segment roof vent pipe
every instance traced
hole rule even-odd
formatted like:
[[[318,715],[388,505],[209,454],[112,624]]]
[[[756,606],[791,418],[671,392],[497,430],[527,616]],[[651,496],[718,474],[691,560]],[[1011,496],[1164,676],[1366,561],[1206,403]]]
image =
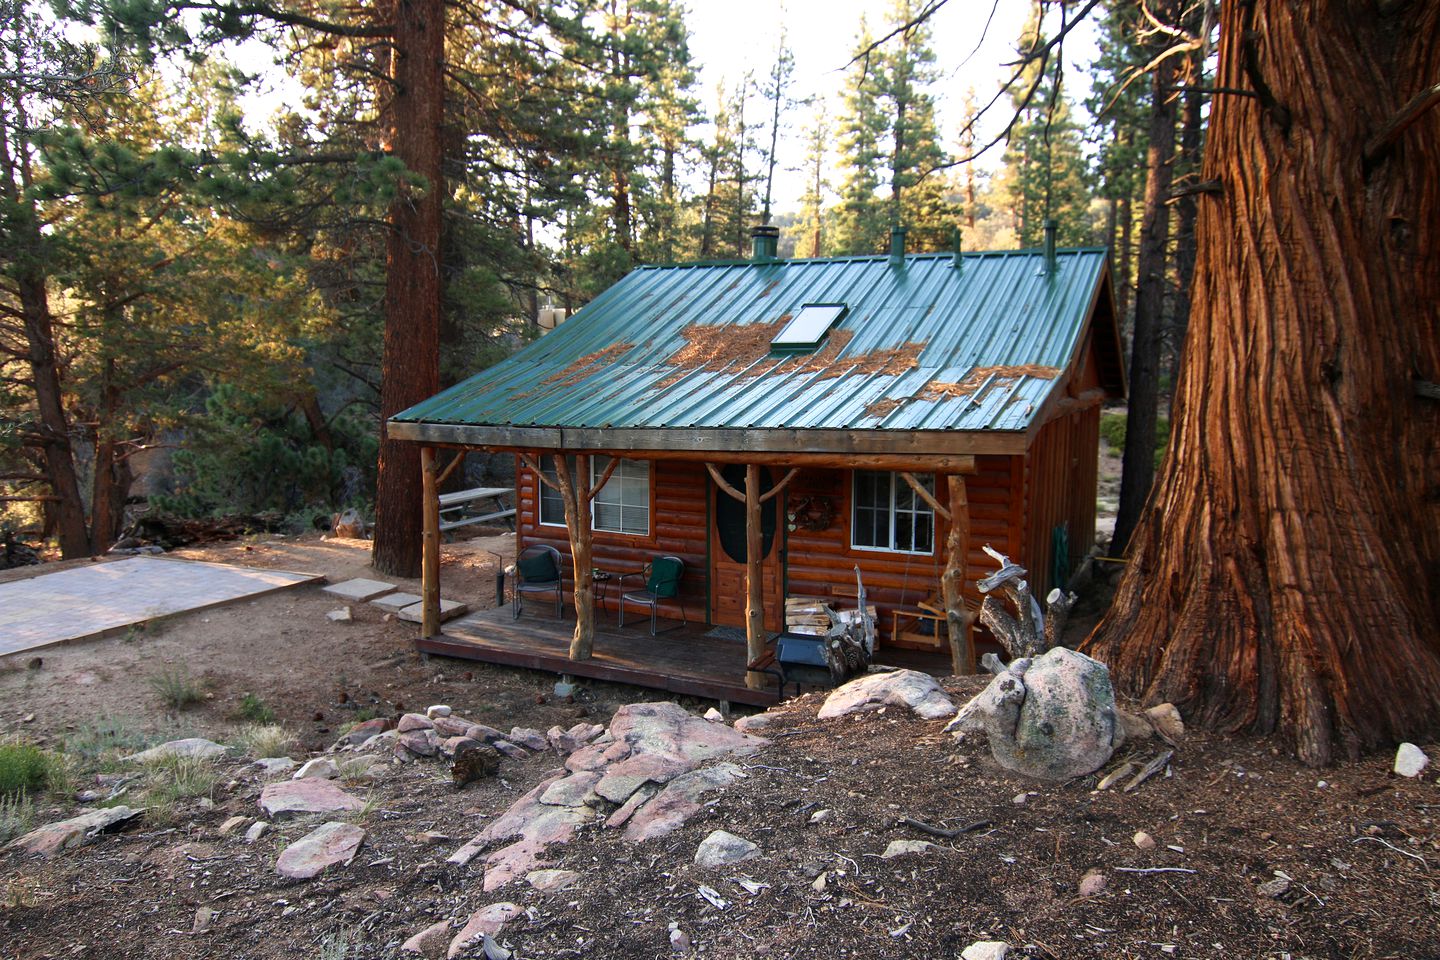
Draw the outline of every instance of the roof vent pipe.
[[[752,261],[772,261],[778,259],[778,242],[780,231],[779,227],[767,224],[754,227],[751,232],[752,240]]]
[[[953,231],[953,267],[958,271],[962,269],[963,265],[963,259],[962,255],[963,245],[963,231],[961,227],[957,225]]]
[[[1056,244],[1058,221],[1053,218],[1046,218],[1044,222],[1044,270],[1046,274],[1053,275],[1056,269]]]
[[[891,228],[890,256],[889,261],[891,266],[897,268],[903,268],[905,264],[905,244],[907,229],[901,225]]]

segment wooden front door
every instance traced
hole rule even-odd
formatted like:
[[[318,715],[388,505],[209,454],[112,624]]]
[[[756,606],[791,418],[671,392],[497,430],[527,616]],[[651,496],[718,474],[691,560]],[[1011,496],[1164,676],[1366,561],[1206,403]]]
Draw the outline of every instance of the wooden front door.
[[[720,490],[712,481],[709,485],[711,501],[711,621],[715,624],[744,627],[746,607],[746,549],[745,504]],[[781,557],[783,550],[784,527],[780,520],[782,493],[761,505],[763,562],[762,567],[762,584],[765,628],[777,631],[782,629],[781,613],[783,609]],[[743,464],[730,464],[721,471],[722,476],[736,491],[745,492],[747,470]],[[768,468],[760,467],[761,494],[772,488],[775,479]]]

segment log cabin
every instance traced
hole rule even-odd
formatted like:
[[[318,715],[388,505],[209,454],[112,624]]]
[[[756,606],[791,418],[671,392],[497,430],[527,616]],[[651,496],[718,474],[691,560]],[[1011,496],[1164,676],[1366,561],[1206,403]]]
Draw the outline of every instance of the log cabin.
[[[895,230],[889,255],[782,260],[774,227],[759,227],[750,260],[638,267],[555,329],[494,366],[387,421],[390,436],[420,443],[426,483],[423,650],[637,682],[710,695],[722,687],[741,699],[767,682],[752,666],[783,623],[787,596],[854,604],[857,572],[876,611],[881,650],[927,652],[957,671],[974,669],[975,583],[995,566],[981,549],[987,544],[1029,568],[1037,597],[1063,581],[1094,544],[1100,406],[1125,394],[1125,380],[1106,250],[1055,248],[1052,230],[1044,248],[1006,252],[906,253],[903,230]],[[543,543],[560,551],[576,619],[568,653],[496,652],[484,639],[508,628],[498,618],[460,626],[463,643],[441,633],[438,612],[438,450],[512,451],[517,459],[517,550]],[[693,687],[666,677],[699,652],[705,633],[649,647],[648,616],[628,610],[629,625],[594,644],[596,596],[607,623],[615,619],[616,592],[608,574],[634,571],[656,556],[678,556],[685,566],[678,595],[660,602],[659,617],[744,632],[746,647],[727,646],[713,671],[729,672],[735,686]],[[608,648],[633,633],[646,639],[630,651],[632,675],[603,667]]]

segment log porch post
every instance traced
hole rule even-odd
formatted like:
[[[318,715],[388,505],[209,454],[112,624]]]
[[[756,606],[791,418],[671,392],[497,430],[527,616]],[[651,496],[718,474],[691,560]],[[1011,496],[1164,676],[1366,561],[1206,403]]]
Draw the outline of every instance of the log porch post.
[[[717,488],[729,496],[746,504],[746,627],[747,665],[754,662],[764,654],[767,639],[763,622],[763,537],[760,508],[766,502],[780,495],[800,470],[793,467],[782,480],[762,496],[760,492],[759,464],[747,464],[745,489],[743,493],[726,482],[714,464],[707,462],[706,468]],[[746,686],[751,689],[764,689],[765,675],[759,672],[746,670]]]
[[[767,639],[763,623],[763,574],[762,559],[763,539],[762,534],[759,465],[752,463],[746,466],[745,506],[746,510],[746,580],[747,587],[746,624],[747,663],[752,663],[763,655]],[[746,671],[746,686],[751,689],[761,689],[764,685],[764,675],[754,671]]]
[[[522,454],[522,461],[535,475],[538,482],[550,487],[561,495],[571,550],[574,581],[573,600],[576,612],[576,625],[569,650],[570,659],[578,661],[590,659],[593,653],[594,626],[594,586],[592,560],[593,543],[589,503],[609,480],[620,461],[618,457],[612,457],[601,477],[591,485],[590,455],[581,453],[571,456],[558,451],[551,455],[556,469],[556,481],[552,483],[544,474],[540,464],[541,453]]]
[[[422,445],[420,452],[422,479],[422,612],[421,635],[428,638],[439,634],[440,613],[439,566],[439,506],[435,448]]]
[[[952,659],[952,671],[958,675],[974,673],[976,669],[973,636],[973,615],[965,608],[963,600],[963,586],[971,527],[967,491],[964,476],[957,474],[947,476],[949,525],[946,543],[946,564],[942,577],[942,587]]]
[[[928,504],[937,516],[944,518],[949,523],[946,541],[946,563],[941,578],[941,590],[946,616],[947,633],[952,659],[952,672],[957,675],[972,674],[976,671],[972,629],[975,617],[964,607],[963,588],[971,526],[965,481],[963,475],[951,474],[946,477],[948,506],[943,504],[910,473],[902,471],[901,476],[919,498]]]

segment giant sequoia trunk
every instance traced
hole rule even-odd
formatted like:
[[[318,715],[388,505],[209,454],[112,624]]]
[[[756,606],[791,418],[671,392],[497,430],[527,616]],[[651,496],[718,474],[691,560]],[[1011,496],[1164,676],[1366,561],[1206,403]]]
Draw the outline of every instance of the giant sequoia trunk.
[[[1191,317],[1166,468],[1141,521],[1114,605],[1085,649],[1109,663],[1122,687],[1151,701],[1173,700],[1189,722],[1224,731],[1280,732],[1304,761],[1315,764],[1399,739],[1432,737],[1440,728],[1440,405],[1417,394],[1415,383],[1440,381],[1440,117],[1434,85],[1440,76],[1440,4],[1420,0],[1260,2],[1223,5],[1217,88],[1251,90],[1254,96],[1217,95],[1206,147],[1204,176],[1219,186],[1201,199]]]
[[[382,421],[438,392],[438,332],[442,305],[441,262],[441,221],[444,187],[441,159],[443,108],[444,4],[439,0],[396,0],[393,63],[394,94],[389,106],[394,154],[428,182],[425,191],[403,190],[390,210],[382,367],[381,412]],[[418,445],[388,439],[383,426],[377,482],[375,538],[372,561],[378,570],[394,576],[419,577],[421,560],[422,479]]]

